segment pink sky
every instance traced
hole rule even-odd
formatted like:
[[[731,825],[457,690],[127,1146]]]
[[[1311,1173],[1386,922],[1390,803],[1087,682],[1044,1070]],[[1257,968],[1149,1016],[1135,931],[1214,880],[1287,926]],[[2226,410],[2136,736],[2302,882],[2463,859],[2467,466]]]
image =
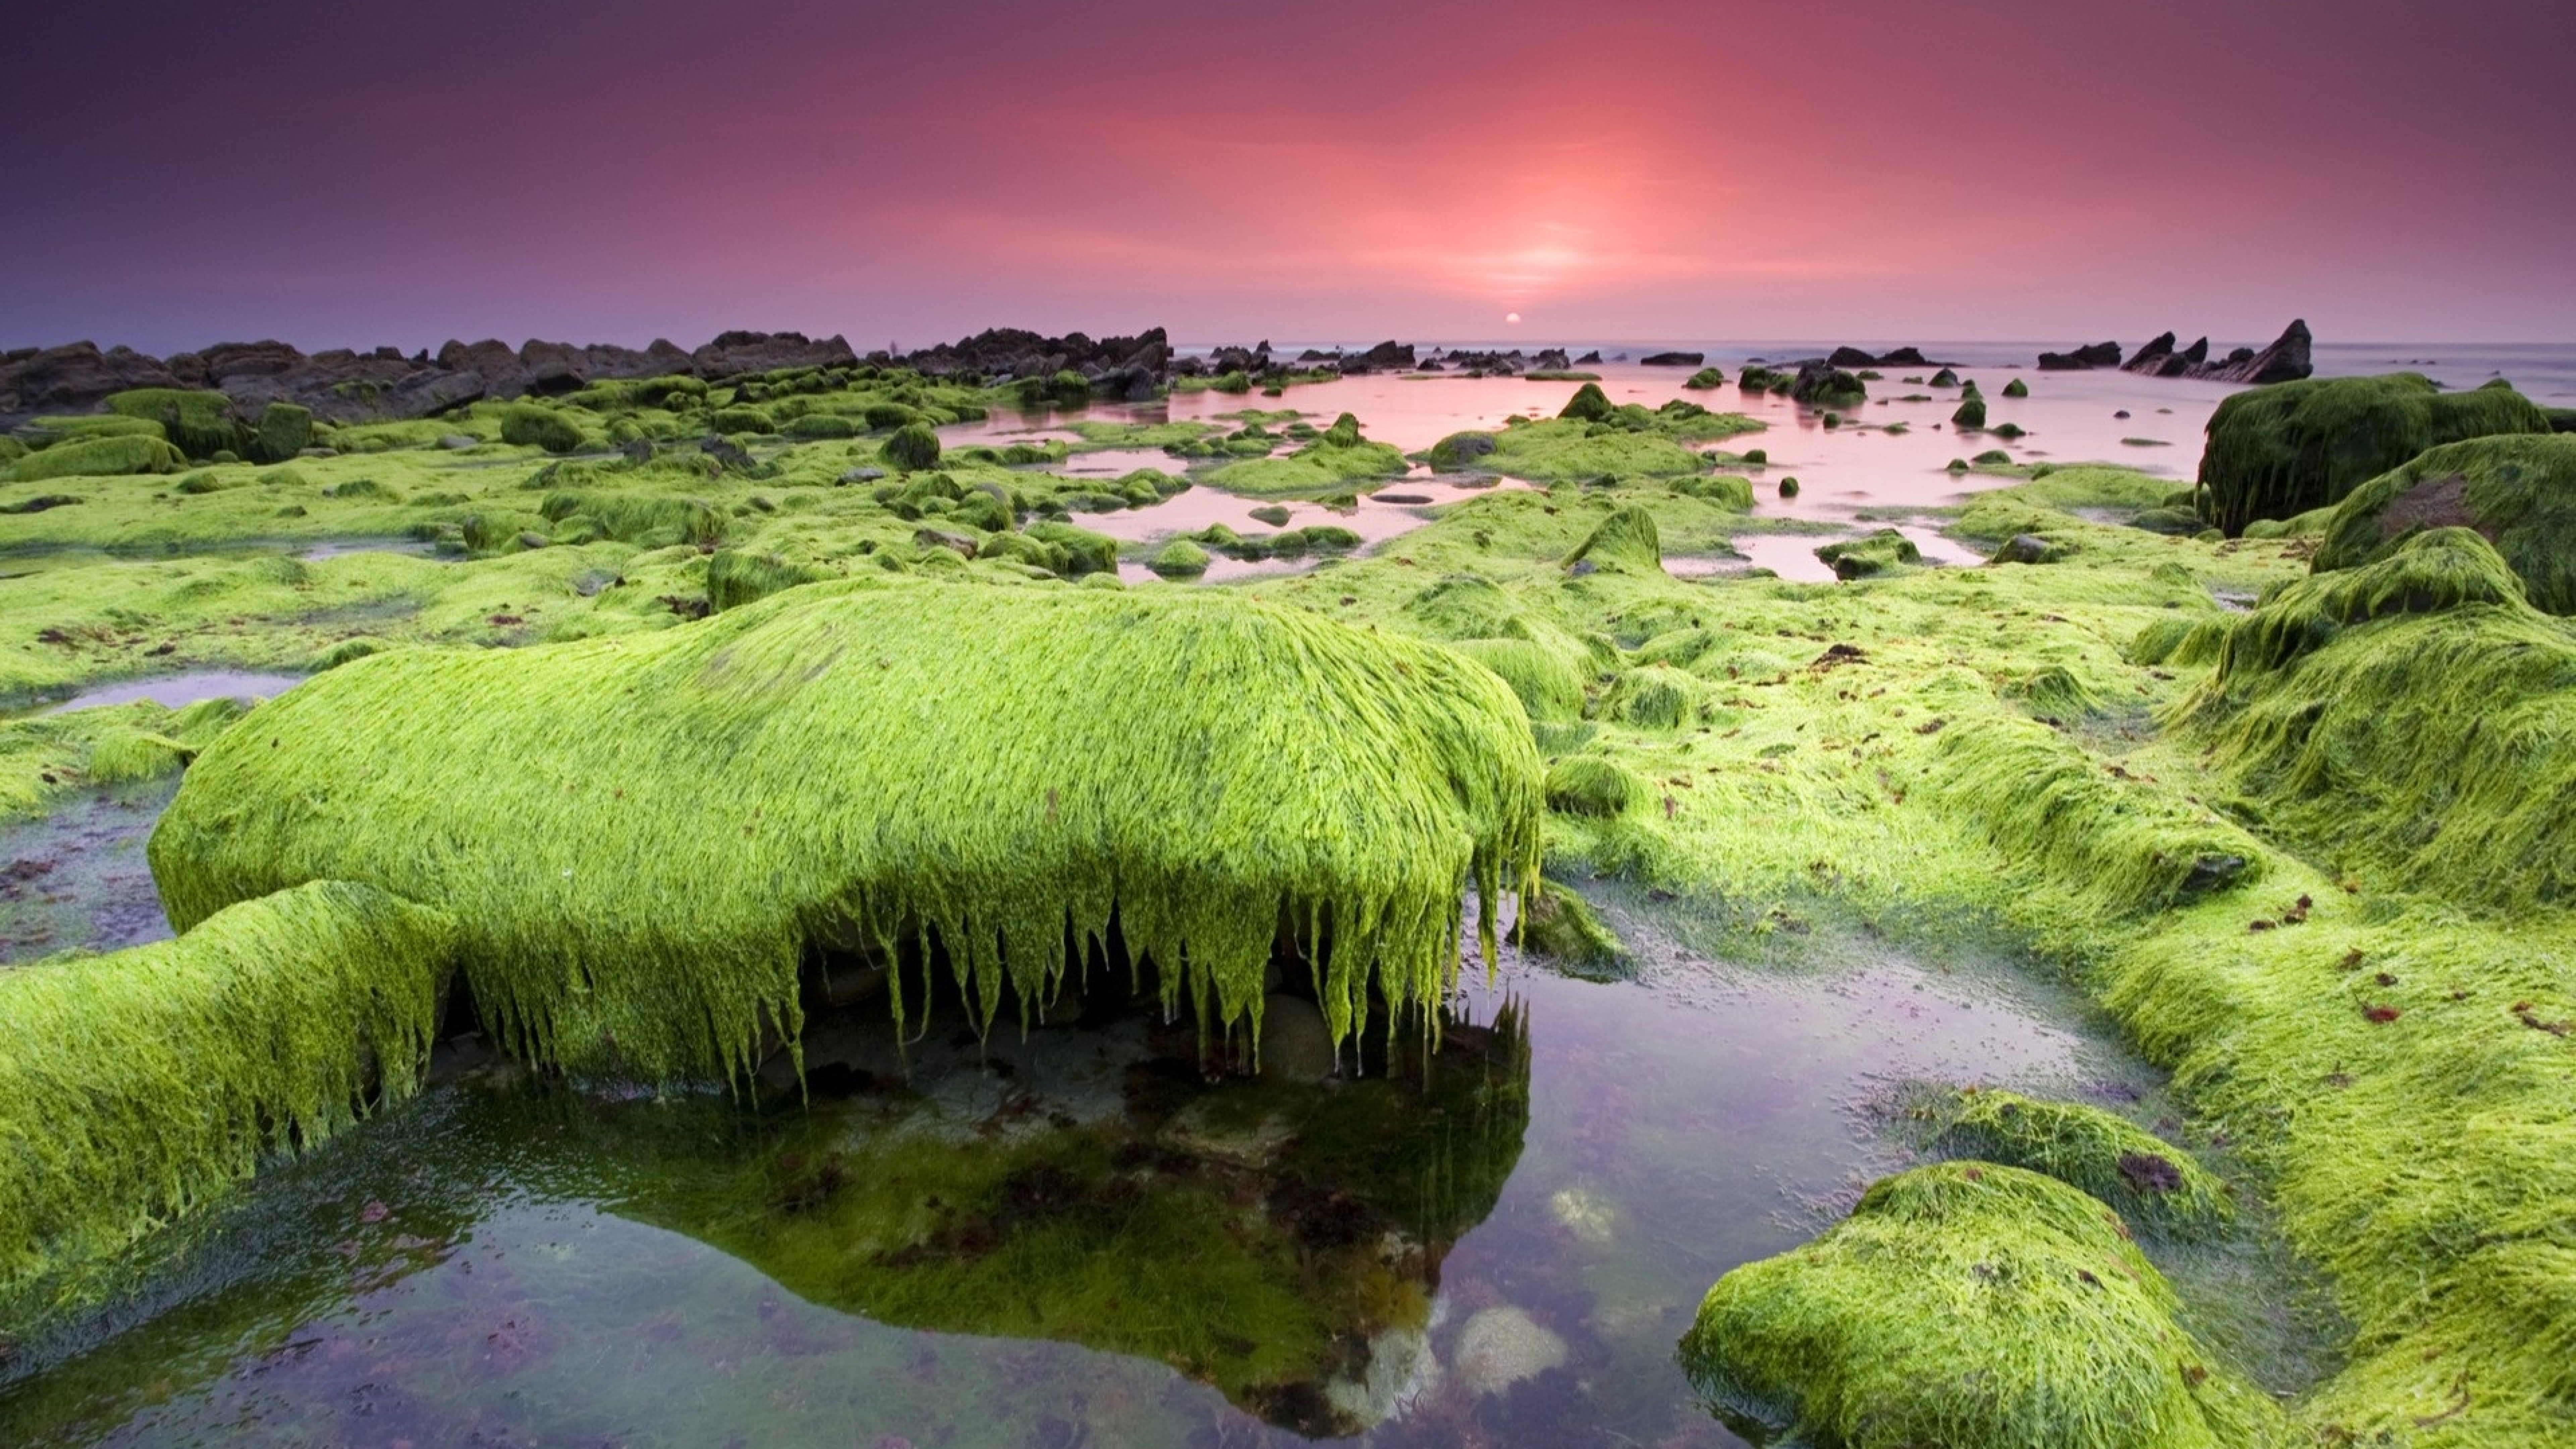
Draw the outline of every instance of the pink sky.
[[[142,5],[36,17],[1,93],[16,176],[0,235],[0,346],[94,337],[158,350],[256,334],[321,345],[434,345],[449,335],[694,342],[725,326],[783,327],[914,346],[994,324],[1123,332],[1160,322],[1184,340],[1455,338],[2130,339],[2168,328],[2257,342],[2304,314],[2322,339],[2576,340],[2576,107],[2564,98],[2576,6],[2496,0],[2174,0],[2149,6],[1710,3],[1173,5],[560,3],[369,7]]]

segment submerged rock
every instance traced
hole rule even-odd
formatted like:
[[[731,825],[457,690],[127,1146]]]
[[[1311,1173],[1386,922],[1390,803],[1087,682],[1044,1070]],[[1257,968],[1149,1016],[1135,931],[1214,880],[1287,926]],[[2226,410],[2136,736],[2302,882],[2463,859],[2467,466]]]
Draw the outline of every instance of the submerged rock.
[[[1570,1353],[1564,1339],[1517,1306],[1504,1305],[1481,1310],[1463,1325],[1451,1357],[1451,1369],[1467,1392],[1479,1396],[1496,1394],[1565,1364]]]

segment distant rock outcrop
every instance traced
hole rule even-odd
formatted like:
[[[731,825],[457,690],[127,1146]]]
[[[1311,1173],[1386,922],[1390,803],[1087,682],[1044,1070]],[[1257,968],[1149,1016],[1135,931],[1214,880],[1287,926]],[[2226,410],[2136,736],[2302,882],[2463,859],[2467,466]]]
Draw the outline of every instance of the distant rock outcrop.
[[[2204,337],[2187,348],[2175,350],[2176,334],[2169,332],[2146,344],[2123,366],[2123,370],[2149,376],[2187,378],[2258,385],[2303,379],[2312,375],[2312,336],[2303,320],[2294,320],[2280,337],[2265,349],[2239,348],[2215,363],[2209,361],[2209,341]]]
[[[2107,341],[2098,344],[2078,347],[2067,353],[2044,352],[2039,355],[2037,364],[2040,370],[2049,371],[2082,370],[2120,366],[2124,350],[2115,342]]]
[[[1640,359],[1641,365],[1652,366],[1698,368],[1705,363],[1705,354],[1697,351],[1675,351],[1651,354]]]
[[[1836,348],[1827,359],[1835,368],[1848,369],[1899,367],[1926,367],[1935,365],[1915,346],[1904,346],[1876,356],[1856,347],[1842,346]]]

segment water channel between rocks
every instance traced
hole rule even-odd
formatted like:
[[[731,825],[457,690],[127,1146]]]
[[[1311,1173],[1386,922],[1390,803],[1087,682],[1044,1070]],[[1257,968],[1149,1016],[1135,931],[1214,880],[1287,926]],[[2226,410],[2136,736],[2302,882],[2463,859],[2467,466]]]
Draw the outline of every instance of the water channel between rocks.
[[[976,1038],[952,1012],[903,1052],[880,1003],[820,1023],[806,1040],[808,1101],[771,1089],[757,1106],[715,1091],[663,1099],[535,1081],[466,1040],[441,1047],[433,1088],[138,1249],[140,1287],[106,1310],[21,1337],[0,1367],[0,1413],[12,1443],[1227,1445],[1352,1438],[1383,1445],[1736,1444],[1694,1400],[1672,1353],[1704,1289],[1731,1266],[1786,1250],[1830,1224],[1866,1182],[1910,1160],[1892,1121],[1908,1085],[1985,1083],[2098,1102],[2152,1122],[2164,1108],[2157,1074],[2116,1047],[2072,994],[1991,961],[1922,957],[1858,935],[1793,968],[1733,965],[1690,950],[1691,918],[1621,893],[1600,902],[1641,955],[1637,980],[1584,982],[1507,955],[1491,986],[1471,966],[1441,1052],[1378,1036],[1322,1083],[1320,1029],[1276,997],[1262,1079],[1205,1080],[1194,1036],[1095,977],[1080,1021]],[[2234,1246],[2167,1260],[2204,1335],[2286,1390],[2321,1367],[2296,1277],[2252,1228]],[[61,943],[123,944],[158,932],[148,875],[116,868],[63,877]],[[49,837],[129,866],[163,794],[89,800]]]

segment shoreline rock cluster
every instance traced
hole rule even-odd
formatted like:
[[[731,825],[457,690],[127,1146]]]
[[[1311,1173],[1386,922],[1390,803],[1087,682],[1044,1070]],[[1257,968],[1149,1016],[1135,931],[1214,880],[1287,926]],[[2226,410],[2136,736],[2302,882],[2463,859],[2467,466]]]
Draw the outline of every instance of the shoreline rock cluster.
[[[2177,334],[2169,331],[2146,343],[2124,361],[2123,349],[2115,340],[2079,347],[2063,353],[2042,352],[2036,363],[2041,371],[2071,371],[2115,368],[2138,375],[2260,385],[2305,379],[2313,375],[2312,334],[2303,319],[2296,319],[2271,345],[2261,349],[2238,347],[2222,358],[2211,361],[2209,340],[2206,335],[2187,347],[2177,348]]]

